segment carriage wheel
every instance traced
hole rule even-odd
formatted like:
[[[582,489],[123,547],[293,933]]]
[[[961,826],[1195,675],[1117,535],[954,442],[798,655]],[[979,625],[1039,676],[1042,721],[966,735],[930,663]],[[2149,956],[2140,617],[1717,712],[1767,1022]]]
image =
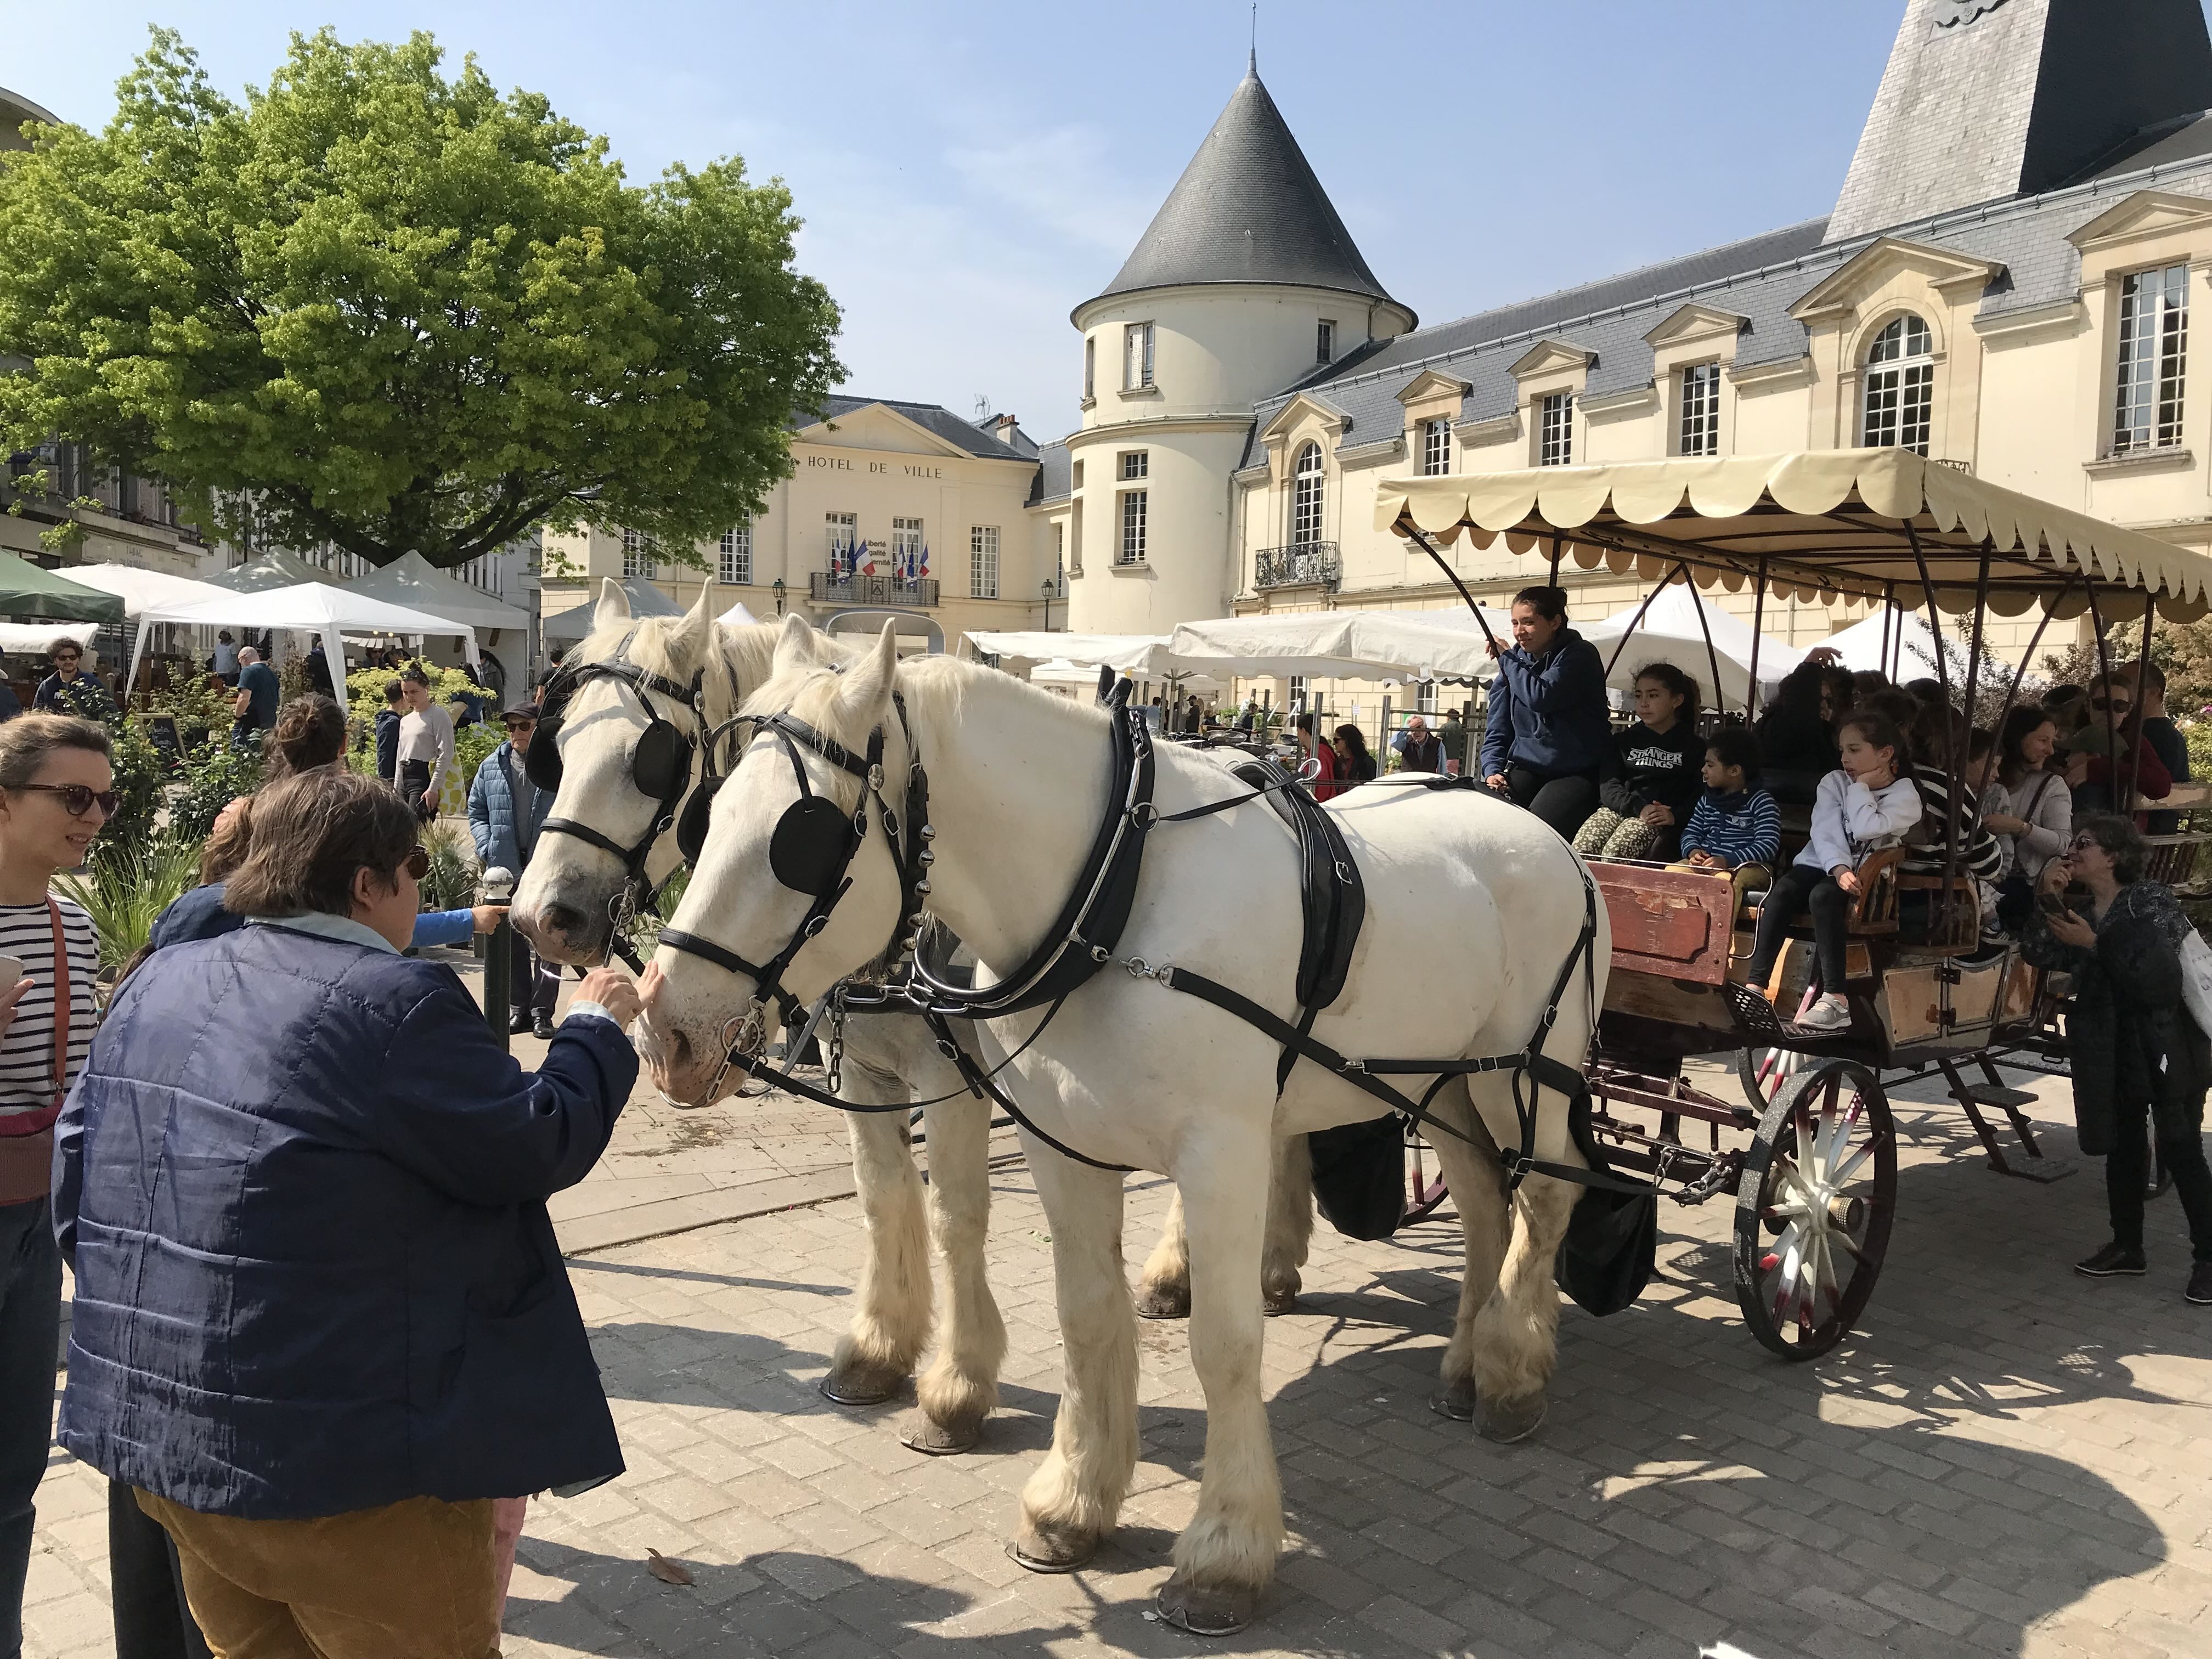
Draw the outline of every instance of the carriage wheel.
[[[1406,1138],[1406,1169],[1407,1194],[1402,1224],[1425,1219],[1436,1212],[1449,1193],[1439,1164],[1431,1176],[1425,1164],[1429,1150],[1417,1132],[1409,1131]]]
[[[1876,1075],[1855,1061],[1818,1060],[1787,1081],[1767,1109],[1743,1166],[1736,1209],[1735,1279],[1740,1307],[1753,1334],[1770,1350],[1794,1361],[1818,1358],[1841,1342],[1863,1311],[1881,1271],[1895,1211],[1898,1140],[1888,1103]]]
[[[1787,1049],[1748,1047],[1737,1054],[1736,1072],[1740,1087],[1753,1111],[1763,1115],[1771,1105],[1777,1092],[1789,1079],[1802,1057]]]

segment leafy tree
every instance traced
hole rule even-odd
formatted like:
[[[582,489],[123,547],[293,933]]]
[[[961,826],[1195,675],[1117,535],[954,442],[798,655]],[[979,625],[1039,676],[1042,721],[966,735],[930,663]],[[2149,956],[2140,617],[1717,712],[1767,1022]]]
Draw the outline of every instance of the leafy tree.
[[[347,46],[331,31],[298,37],[271,81],[236,105],[215,88],[178,35],[159,29],[118,89],[118,110],[104,132],[36,126],[34,149],[0,158],[0,351],[31,366],[0,378],[0,434],[21,449],[57,433],[86,445],[94,463],[161,476],[195,523],[243,544],[332,544],[382,566],[410,549],[447,568],[500,547],[532,526],[619,521],[680,550],[751,514],[789,467],[786,428],[795,410],[812,411],[843,374],[831,350],[839,313],[823,288],[791,268],[796,221],[782,183],[751,184],[734,158],[630,186],[606,145],[524,90],[501,97],[471,58],[447,80],[433,38]]]

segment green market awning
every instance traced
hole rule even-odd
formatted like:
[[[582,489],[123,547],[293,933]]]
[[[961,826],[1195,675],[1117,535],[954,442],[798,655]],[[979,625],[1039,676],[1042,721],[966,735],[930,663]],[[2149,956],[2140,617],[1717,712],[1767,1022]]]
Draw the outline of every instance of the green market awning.
[[[125,616],[125,601],[118,596],[80,584],[13,554],[0,550],[0,617],[89,622],[122,625]]]

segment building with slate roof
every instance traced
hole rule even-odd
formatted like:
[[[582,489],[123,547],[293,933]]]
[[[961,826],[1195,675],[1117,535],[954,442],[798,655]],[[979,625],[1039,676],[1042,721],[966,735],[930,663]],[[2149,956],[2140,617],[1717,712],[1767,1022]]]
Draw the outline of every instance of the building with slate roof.
[[[2190,315],[2212,273],[2212,49],[2200,0],[1909,0],[1887,70],[1833,215],[1548,295],[1421,329],[1370,271],[1255,74],[1249,75],[1122,270],[1073,316],[1085,338],[1085,423],[1064,447],[1047,447],[1031,510],[1066,550],[1073,627],[1098,632],[1161,632],[1174,621],[1255,609],[1456,604],[1424,556],[1371,527],[1375,481],[1413,471],[1470,473],[1668,457],[1903,444],[1989,479],[2189,545],[2212,550],[2212,372],[2190,373]],[[1487,600],[1501,599],[1541,568],[1461,546],[1462,573]],[[1565,579],[1583,614],[1603,615],[1640,597],[1634,580],[1569,568]],[[1852,612],[1768,609],[1769,630],[1805,642],[1856,619]]]

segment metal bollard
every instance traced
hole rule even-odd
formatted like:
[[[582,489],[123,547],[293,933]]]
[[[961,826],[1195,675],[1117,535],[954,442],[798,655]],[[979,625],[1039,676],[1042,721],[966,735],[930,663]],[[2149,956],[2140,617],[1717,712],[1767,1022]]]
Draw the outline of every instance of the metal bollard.
[[[486,950],[483,983],[484,1013],[489,1026],[502,1052],[508,1050],[514,933],[510,923],[503,919],[489,939]],[[482,872],[479,902],[489,904],[509,903],[517,881],[514,873],[501,866],[495,866]]]

